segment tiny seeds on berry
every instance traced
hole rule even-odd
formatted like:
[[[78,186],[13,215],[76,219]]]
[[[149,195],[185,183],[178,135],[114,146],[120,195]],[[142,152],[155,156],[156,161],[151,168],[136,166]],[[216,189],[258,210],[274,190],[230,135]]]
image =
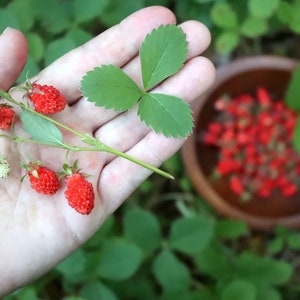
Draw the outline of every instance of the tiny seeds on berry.
[[[30,184],[32,189],[41,194],[48,195],[53,195],[56,193],[60,186],[57,174],[52,170],[46,167],[41,165],[38,163],[31,163],[27,164],[23,164],[26,170],[26,173],[29,179]]]
[[[94,207],[94,203],[95,197],[93,188],[92,184],[88,181],[80,173],[76,173],[71,175],[67,176],[66,181],[66,185],[65,196],[68,201],[68,204],[74,209],[81,214],[86,215],[90,214],[90,213]]]
[[[53,114],[62,111],[65,107],[67,103],[66,99],[65,98],[61,93],[59,90],[52,86],[46,85],[41,85],[36,83],[32,83],[32,88],[30,93],[28,93],[28,98],[32,103],[36,111],[43,114]]]
[[[13,109],[9,106],[5,104],[1,105],[0,106],[0,129],[5,130],[10,130],[12,125],[15,123],[15,113]]]

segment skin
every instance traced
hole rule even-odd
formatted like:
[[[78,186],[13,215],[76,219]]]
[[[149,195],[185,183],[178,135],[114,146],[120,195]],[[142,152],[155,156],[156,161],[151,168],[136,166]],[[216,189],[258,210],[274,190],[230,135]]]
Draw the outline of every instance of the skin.
[[[84,172],[93,175],[88,179],[94,184],[96,197],[95,208],[89,216],[80,215],[70,208],[65,200],[63,186],[55,196],[40,195],[31,189],[27,178],[20,184],[20,179],[25,173],[18,162],[31,156],[38,160],[42,160],[48,166],[57,172],[61,171],[65,158],[65,151],[28,144],[17,147],[15,143],[3,138],[0,144],[0,153],[5,154],[13,170],[8,179],[1,180],[0,189],[1,196],[0,209],[0,268],[1,272],[0,289],[1,297],[35,280],[53,268],[95,233],[108,216],[114,212],[151,173],[151,172],[124,159],[105,153],[72,153],[69,158],[70,163],[79,158],[79,166]],[[148,7],[135,13],[82,46],[68,53],[56,61],[31,80],[36,80],[42,84],[54,85],[66,96],[69,105],[64,111],[55,115],[56,119],[81,132],[92,134],[109,146],[125,152],[155,166],[159,166],[182,146],[184,139],[166,138],[154,133],[140,122],[134,110],[122,114],[96,107],[81,97],[79,87],[82,76],[89,70],[102,64],[113,64],[121,67],[138,83],[142,82],[137,55],[142,42],[147,34],[154,28],[162,24],[177,23],[172,11],[162,7]],[[182,98],[191,104],[213,83],[215,71],[210,61],[200,55],[210,44],[210,33],[204,25],[195,21],[188,21],[180,25],[186,33],[189,44],[188,60],[180,72],[155,88],[156,92],[168,93]],[[0,88],[7,90],[12,86],[22,70],[27,58],[27,43],[23,34],[14,29],[7,29],[0,37]],[[79,141],[77,137],[64,132],[67,142],[77,145]],[[20,92],[15,92],[13,97],[21,99]]]

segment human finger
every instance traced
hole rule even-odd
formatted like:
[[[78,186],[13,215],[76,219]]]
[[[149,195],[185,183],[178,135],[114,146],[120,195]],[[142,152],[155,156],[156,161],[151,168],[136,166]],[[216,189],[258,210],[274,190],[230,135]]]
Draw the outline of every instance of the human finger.
[[[12,86],[19,76],[25,65],[27,57],[28,51],[28,47],[26,39],[24,35],[19,31],[15,29],[11,28],[7,28],[0,36],[0,88],[6,90]]]

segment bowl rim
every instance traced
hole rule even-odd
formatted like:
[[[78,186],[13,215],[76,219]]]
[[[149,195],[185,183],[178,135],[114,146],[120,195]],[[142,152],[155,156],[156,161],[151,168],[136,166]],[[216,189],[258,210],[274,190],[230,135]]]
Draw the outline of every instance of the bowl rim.
[[[212,187],[197,162],[195,145],[196,143],[194,134],[192,134],[186,140],[181,150],[183,161],[187,174],[191,180],[193,185],[198,193],[218,212],[222,215],[236,219],[244,220],[251,227],[257,229],[268,230],[277,225],[282,225],[291,228],[296,228],[300,226],[300,212],[296,215],[272,218],[270,217],[252,215],[240,210],[236,207],[231,205],[222,199]],[[192,107],[195,124],[197,124],[199,112],[205,101],[215,90],[227,80],[237,75],[242,72],[252,71],[266,68],[271,69],[292,71],[297,66],[298,61],[290,58],[273,55],[259,55],[240,58],[225,64],[217,68],[216,73],[216,78],[214,83],[204,94],[200,96]]]

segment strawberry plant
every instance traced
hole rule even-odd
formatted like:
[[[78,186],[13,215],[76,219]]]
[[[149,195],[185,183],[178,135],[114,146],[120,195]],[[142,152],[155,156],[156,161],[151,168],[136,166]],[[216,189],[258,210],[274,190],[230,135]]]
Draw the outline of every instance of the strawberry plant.
[[[187,103],[175,96],[151,92],[155,86],[167,78],[175,74],[183,65],[186,59],[187,49],[187,43],[184,32],[175,25],[165,25],[153,30],[145,39],[140,51],[141,68],[143,88],[139,87],[125,72],[113,65],[104,65],[88,72],[82,79],[81,88],[83,95],[97,106],[103,106],[107,109],[111,108],[120,112],[139,106],[137,112],[141,120],[158,134],[162,134],[168,137],[184,137],[191,133],[192,127],[192,120],[191,111]],[[1,90],[0,94],[3,98],[0,113],[0,119],[3,130],[10,131],[10,134],[1,134],[0,136],[17,143],[33,143],[48,147],[55,147],[65,150],[67,155],[69,152],[92,151],[102,151],[111,153],[129,160],[161,175],[173,179],[172,175],[109,146],[104,144],[98,139],[93,136],[74,129],[48,116],[61,112],[68,105],[65,97],[54,86],[44,85],[34,82],[26,81],[25,86],[15,88],[23,93],[21,101],[14,99],[11,94]],[[82,173],[78,170],[76,161],[71,168],[67,163],[63,167],[64,171],[60,179],[64,178],[66,182],[65,196],[70,206],[82,214],[89,214],[93,208],[95,195],[91,184]],[[38,163],[33,161],[27,164],[22,163],[33,189],[41,194],[52,195],[56,193],[60,185],[56,174],[46,166],[47,162]],[[85,146],[79,146],[68,144],[65,140],[61,129],[78,137]],[[20,117],[23,134],[16,133],[15,126],[19,125],[13,109],[8,104],[21,108]],[[3,164],[3,178],[9,173]]]
[[[187,43],[181,30],[172,25],[168,25],[160,27],[147,36],[140,50],[140,59],[142,76],[143,88],[141,88],[128,76],[120,69],[114,66],[110,65],[95,68],[84,76],[81,85],[81,89],[86,97],[97,106],[103,106],[106,108],[111,108],[121,112],[132,108],[138,104],[138,114],[141,120],[153,128],[156,132],[164,134],[165,136],[182,137],[189,135],[192,129],[192,124],[191,111],[187,104],[180,99],[174,96],[150,92],[153,87],[174,74],[181,68],[186,58],[187,48]]]

